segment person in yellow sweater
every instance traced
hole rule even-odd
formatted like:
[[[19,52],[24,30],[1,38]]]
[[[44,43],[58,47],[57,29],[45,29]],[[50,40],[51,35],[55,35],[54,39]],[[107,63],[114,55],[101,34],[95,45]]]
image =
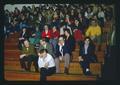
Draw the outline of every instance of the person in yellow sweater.
[[[102,33],[101,32],[101,28],[98,24],[96,20],[92,19],[94,20],[91,20],[91,22],[88,28],[85,33],[86,38],[87,37],[90,37],[91,39],[92,40],[98,44],[99,45],[98,49],[100,52],[101,48],[100,50],[101,46],[101,37]]]

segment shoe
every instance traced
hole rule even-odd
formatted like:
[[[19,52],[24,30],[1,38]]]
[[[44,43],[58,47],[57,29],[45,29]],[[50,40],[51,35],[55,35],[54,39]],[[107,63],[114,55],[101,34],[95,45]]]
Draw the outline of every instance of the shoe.
[[[36,70],[34,71],[37,73],[40,71]]]
[[[23,67],[21,70],[22,71],[26,71]]]
[[[85,75],[89,76],[92,75],[90,71],[86,71],[88,72],[85,72]]]
[[[27,72],[31,72],[31,70],[30,69],[26,69]]]
[[[64,73],[68,75],[69,73],[69,72],[68,68],[65,67]]]

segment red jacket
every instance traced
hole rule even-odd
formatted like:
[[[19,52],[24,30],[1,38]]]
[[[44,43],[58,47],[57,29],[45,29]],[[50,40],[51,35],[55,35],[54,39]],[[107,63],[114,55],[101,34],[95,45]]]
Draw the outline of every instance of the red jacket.
[[[54,38],[58,38],[60,34],[59,31],[54,31],[56,32],[51,31],[51,37]]]
[[[83,41],[84,40],[84,36],[80,30],[76,30],[74,33],[75,42],[76,41]]]
[[[49,29],[47,34],[44,30],[42,33],[42,38],[45,38],[46,37],[50,39],[52,36],[51,35],[51,31]]]

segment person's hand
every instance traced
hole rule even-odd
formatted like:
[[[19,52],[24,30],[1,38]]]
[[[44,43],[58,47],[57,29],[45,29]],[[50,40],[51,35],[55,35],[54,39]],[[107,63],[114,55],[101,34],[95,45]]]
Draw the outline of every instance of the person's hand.
[[[95,36],[91,36],[91,39],[94,40],[95,38]]]
[[[79,61],[84,61],[82,57],[83,56],[80,56],[78,57]]]
[[[36,34],[32,34],[33,37],[37,35]]]
[[[58,41],[58,45],[61,46],[61,45]]]
[[[64,59],[61,57],[59,57],[60,61],[62,61]]]
[[[43,67],[48,68],[49,63],[45,63],[45,66]]]
[[[26,57],[26,54],[22,54],[21,56],[20,54],[20,59],[22,59],[25,55]]]
[[[22,38],[19,38],[19,40],[22,40]]]
[[[41,57],[41,55],[42,54],[38,53],[38,56]]]
[[[49,38],[51,36],[48,35],[45,37]]]
[[[74,29],[73,32],[74,32],[78,29]]]
[[[19,40],[23,40],[25,38],[22,37],[20,38],[19,39]]]

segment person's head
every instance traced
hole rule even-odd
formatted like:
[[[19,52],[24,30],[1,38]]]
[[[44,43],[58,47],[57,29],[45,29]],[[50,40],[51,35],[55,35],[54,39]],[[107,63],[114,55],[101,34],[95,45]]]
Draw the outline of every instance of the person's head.
[[[24,40],[24,46],[28,48],[29,46],[29,41],[28,40]]]
[[[102,6],[99,6],[98,9],[99,12],[103,11]]]
[[[41,57],[46,57],[48,52],[47,49],[42,49],[38,52],[38,56]]]
[[[82,14],[80,12],[78,15],[79,18],[82,18]]]
[[[65,40],[63,37],[59,37],[59,39],[58,43],[62,45],[64,44]]]
[[[93,19],[92,21],[91,19],[91,26],[97,26],[97,21]]]
[[[92,19],[97,20],[97,15],[95,13],[92,17]]]
[[[91,12],[91,8],[89,7],[88,6],[87,12],[90,13]]]
[[[64,32],[65,36],[70,36],[70,34],[71,34],[69,29],[65,29]]]
[[[66,15],[66,19],[69,19],[70,17],[67,13]]]
[[[44,28],[45,31],[48,30],[48,25],[45,25]]]
[[[24,32],[26,32],[26,28],[24,26],[22,30]]]
[[[54,33],[57,29],[56,26],[55,27],[54,25],[52,29]]]
[[[47,43],[47,39],[46,38],[42,38],[40,41],[41,46],[42,45],[45,45]]]
[[[64,17],[64,15],[62,11],[60,11],[60,17]]]
[[[76,26],[77,24],[78,26],[79,22],[76,18],[75,23]]]
[[[74,15],[74,10],[71,10],[71,15]]]
[[[84,40],[84,43],[88,45],[92,43],[92,39],[91,41],[90,37],[86,37]]]
[[[36,26],[36,29],[35,29],[37,33],[39,30],[39,26]]]
[[[26,20],[26,16],[23,14],[21,17],[22,22],[23,21]]]

